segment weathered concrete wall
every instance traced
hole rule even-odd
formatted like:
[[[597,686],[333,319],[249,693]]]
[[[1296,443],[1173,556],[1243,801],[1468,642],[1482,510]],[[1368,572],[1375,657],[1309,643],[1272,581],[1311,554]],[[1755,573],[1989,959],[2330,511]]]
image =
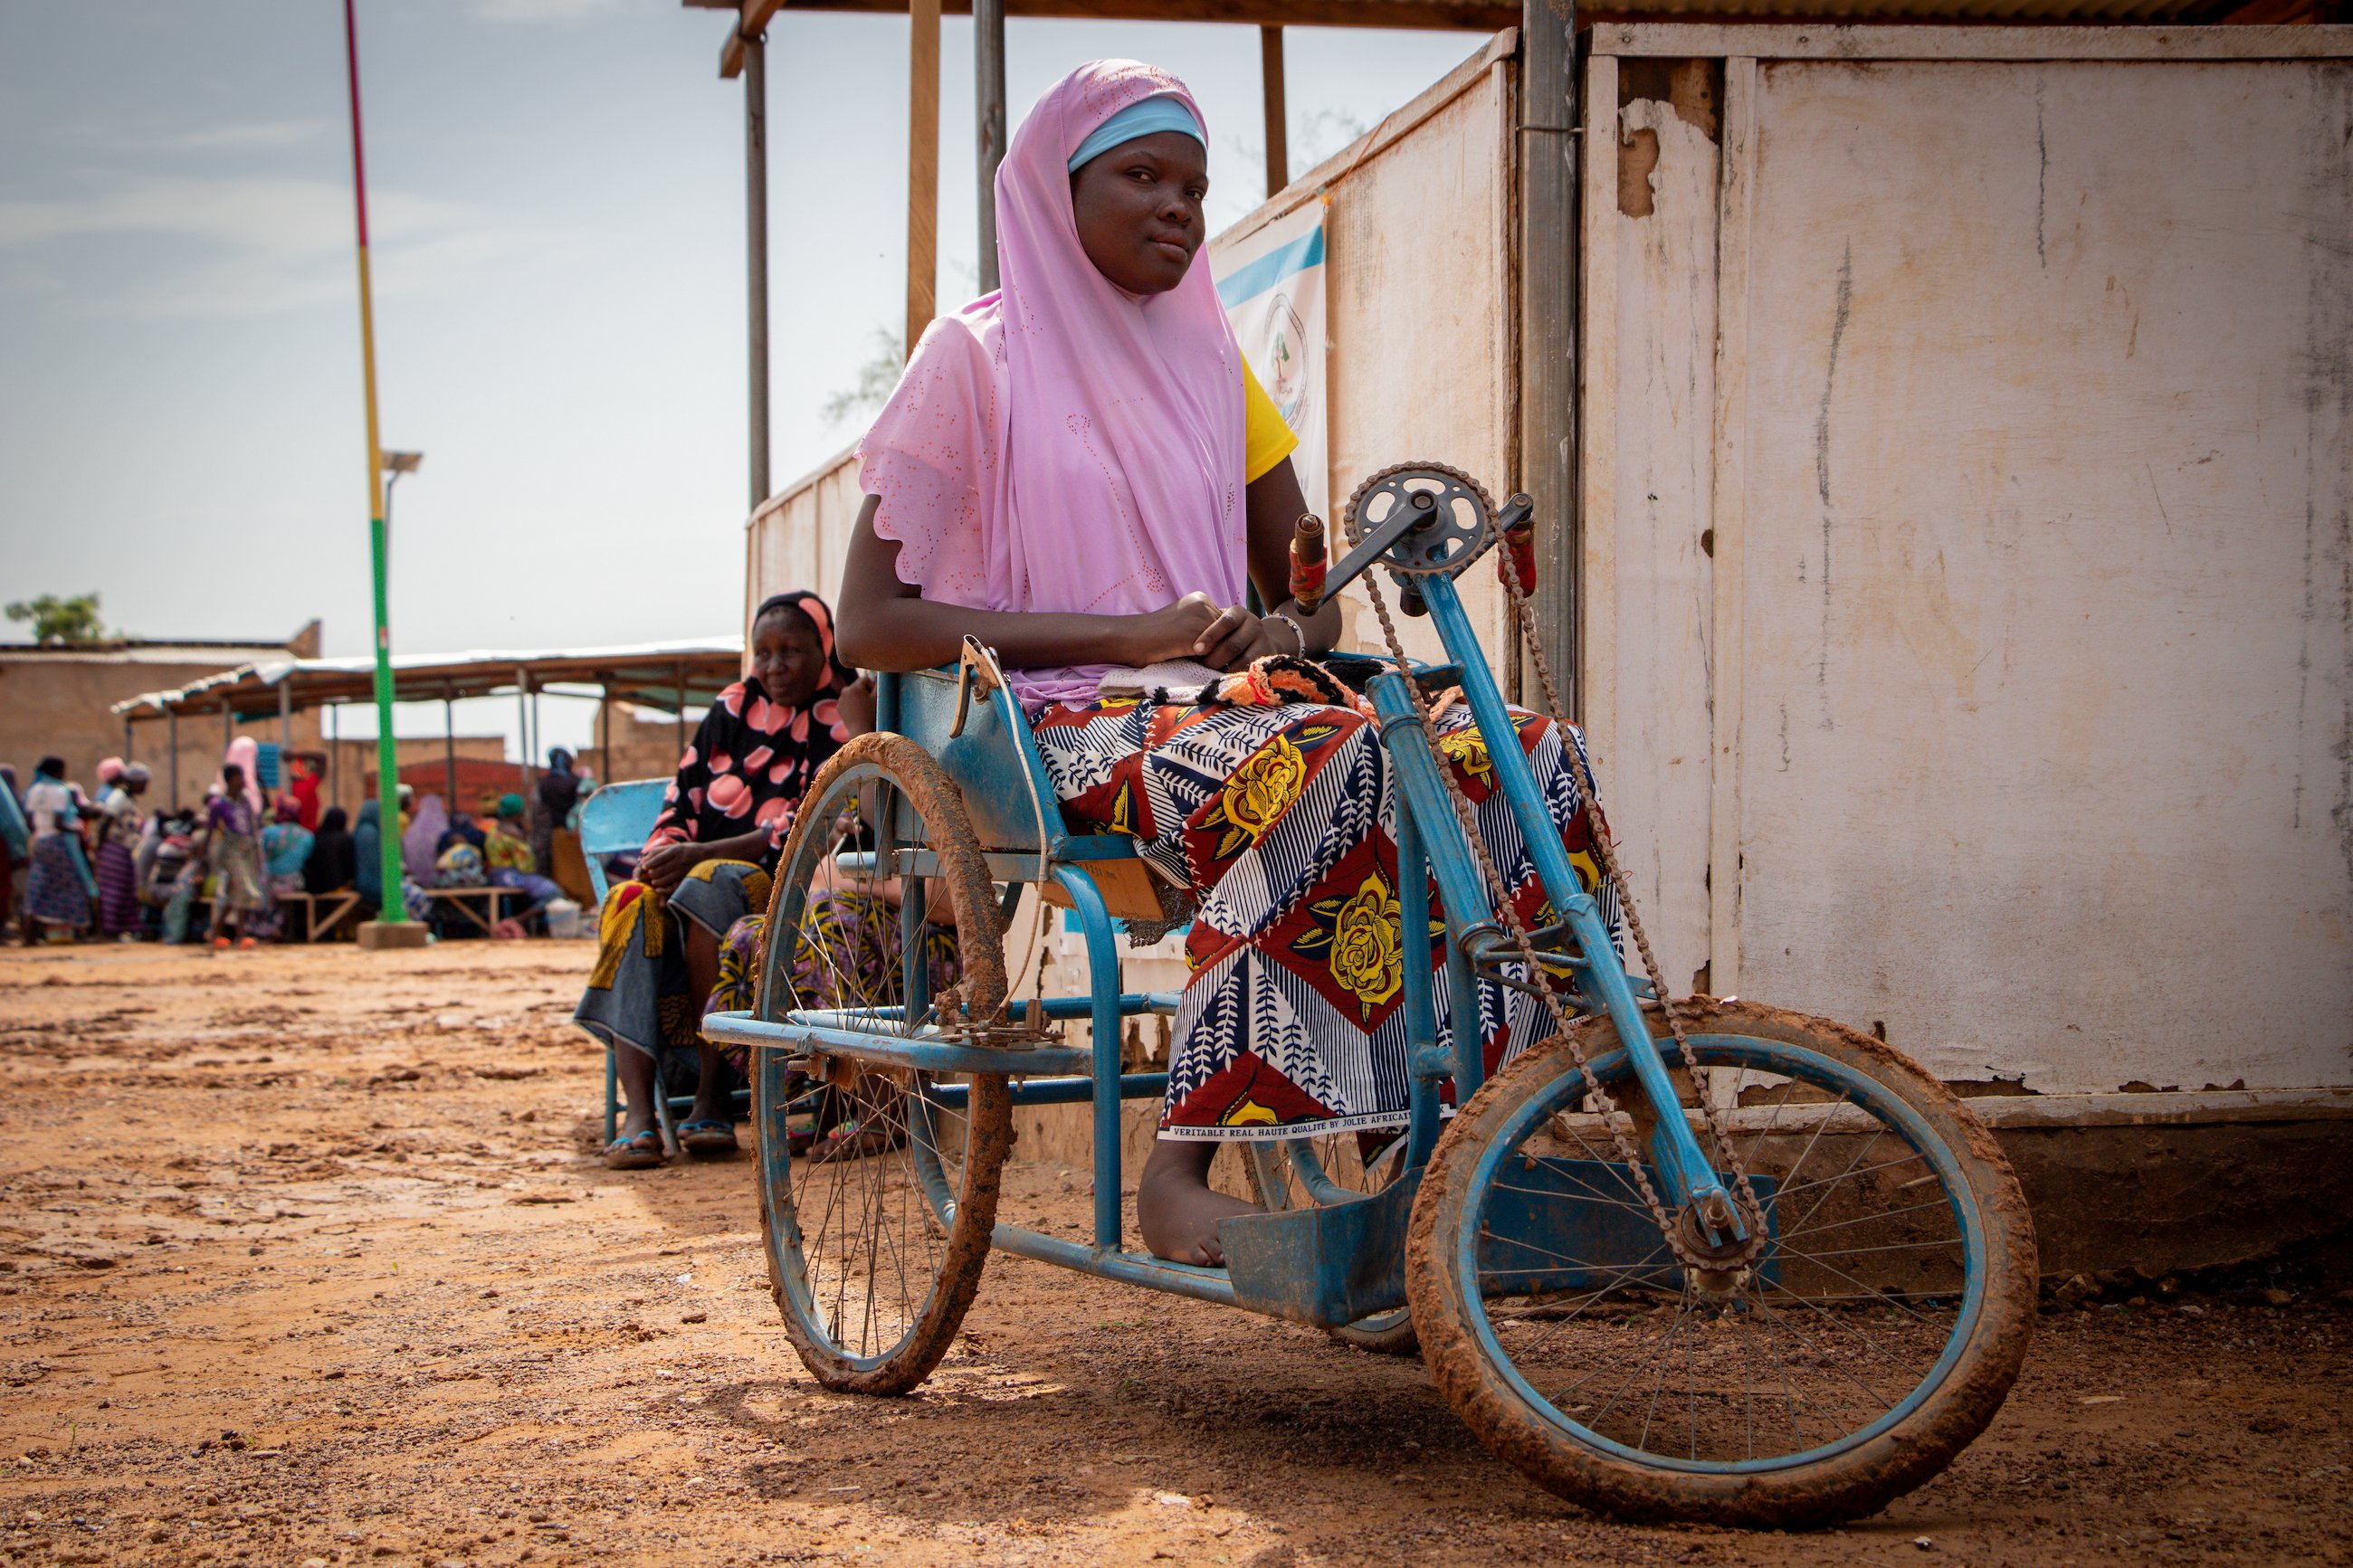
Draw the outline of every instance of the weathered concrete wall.
[[[1586,706],[1615,816],[1670,974],[1873,1026],[1948,1078],[2010,1077],[2043,1091],[2343,1085],[2353,1064],[2353,61],[2000,58],[2007,34],[1909,29],[1898,59],[1707,59],[1723,81],[1718,125],[1665,88],[1667,61],[1597,57],[1589,79],[1588,199]],[[1742,36],[1762,53],[1788,28]]]

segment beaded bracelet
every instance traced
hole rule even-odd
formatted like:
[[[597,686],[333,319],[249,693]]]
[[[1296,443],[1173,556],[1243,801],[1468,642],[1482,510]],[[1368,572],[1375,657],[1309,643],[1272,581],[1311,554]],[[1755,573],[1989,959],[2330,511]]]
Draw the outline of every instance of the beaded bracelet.
[[[1308,657],[1308,641],[1300,624],[1287,614],[1278,611],[1271,614],[1267,618],[1282,622],[1293,631],[1297,641],[1297,656],[1303,658]]]

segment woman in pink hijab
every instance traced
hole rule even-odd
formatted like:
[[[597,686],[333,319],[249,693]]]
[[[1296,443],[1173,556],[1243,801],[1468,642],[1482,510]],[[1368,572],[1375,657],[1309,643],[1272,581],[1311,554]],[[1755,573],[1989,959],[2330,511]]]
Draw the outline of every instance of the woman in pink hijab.
[[[1266,701],[1278,685],[1346,695],[1327,675],[1296,666],[1332,647],[1341,628],[1335,603],[1306,615],[1288,596],[1288,544],[1305,502],[1287,455],[1295,444],[1241,359],[1200,250],[1208,144],[1198,104],[1173,76],[1134,61],[1094,61],[1050,88],[1013,138],[996,184],[1001,289],[932,323],[860,450],[865,500],[844,568],[839,644],[850,663],[902,672],[954,661],[966,635],[994,647],[1030,712],[1044,763],[1074,831],[1128,833],[1196,905],[1161,1137],[1138,1183],[1137,1220],[1154,1254],[1193,1264],[1222,1262],[1217,1223],[1250,1206],[1207,1186],[1217,1141],[1355,1131],[1380,1141],[1406,1125],[1409,1090],[1389,771],[1375,729],[1354,706]],[[1522,734],[1573,848],[1586,821],[1552,727],[1529,719]],[[1491,1060],[1532,1041],[1537,1011],[1498,991],[1482,1011]],[[1442,747],[1477,801],[1484,798],[1485,757],[1458,710]],[[1246,668],[1271,676],[1255,681],[1257,702],[1226,701],[1203,684]],[[1491,837],[1515,888],[1535,887],[1514,830]],[[1135,689],[1166,685],[1170,663],[1194,666],[1189,700],[1135,699]],[[1272,608],[1261,616],[1243,607],[1246,583]]]

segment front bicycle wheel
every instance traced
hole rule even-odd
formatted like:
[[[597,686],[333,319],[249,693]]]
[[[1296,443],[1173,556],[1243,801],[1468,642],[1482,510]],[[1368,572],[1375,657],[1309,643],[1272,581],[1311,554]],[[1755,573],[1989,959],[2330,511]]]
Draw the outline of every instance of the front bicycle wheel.
[[[1596,1113],[1564,1037],[1539,1045],[1489,1083],[1442,1135],[1418,1197],[1408,1245],[1408,1290],[1433,1379],[1490,1449],[1564,1498],[1623,1516],[1782,1528],[1823,1523],[1871,1512],[1935,1475],[1991,1420],[2015,1378],[2031,1334],[2037,1265],[2031,1223],[2021,1188],[1990,1135],[1946,1088],[1885,1045],[1833,1023],[1754,1005],[1697,998],[1679,1005],[1700,1071],[1689,1090],[1724,1108],[1733,1163],[1749,1177],[1767,1215],[1767,1246],[1743,1268],[1704,1272],[1678,1261]],[[1640,1098],[1607,1020],[1575,1025],[1598,1075],[1622,1107]]]
[[[1001,1167],[1011,1144],[1009,1096],[1005,1074],[936,1075],[899,1065],[838,1041],[807,1052],[762,1048],[753,1069],[762,1218],[772,1290],[801,1361],[827,1388],[881,1395],[903,1393],[923,1381],[947,1349],[976,1292],[994,1224]],[[771,1021],[821,1021],[883,1047],[912,1038],[951,1044],[993,1018],[1006,994],[995,891],[955,790],[930,755],[902,735],[876,733],[851,740],[813,780],[776,872],[757,1016]]]

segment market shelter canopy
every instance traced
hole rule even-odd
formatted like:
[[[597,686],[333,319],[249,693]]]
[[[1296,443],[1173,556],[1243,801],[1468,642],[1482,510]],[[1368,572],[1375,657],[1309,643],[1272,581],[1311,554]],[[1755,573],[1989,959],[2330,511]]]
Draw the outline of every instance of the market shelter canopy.
[[[543,692],[624,701],[664,711],[707,705],[743,671],[743,639],[731,637],[689,642],[554,650],[487,650],[396,657],[393,661],[396,701],[408,702]],[[269,660],[244,665],[175,689],[150,692],[112,704],[112,712],[124,720],[221,714],[246,720],[374,699],[374,657],[363,655],[351,658]]]

